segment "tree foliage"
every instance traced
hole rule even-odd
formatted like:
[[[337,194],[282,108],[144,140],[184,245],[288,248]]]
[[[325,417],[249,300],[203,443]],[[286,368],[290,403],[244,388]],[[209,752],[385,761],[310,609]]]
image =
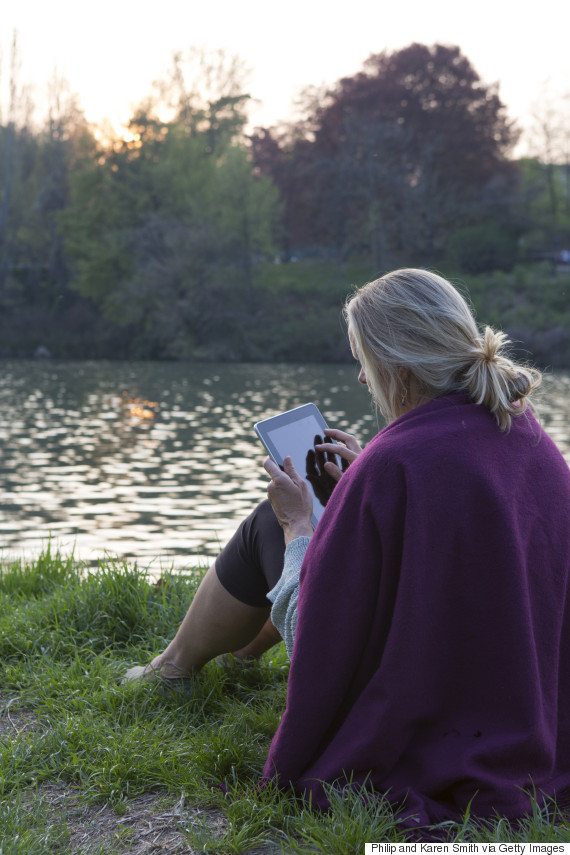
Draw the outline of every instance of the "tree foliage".
[[[552,93],[546,85],[542,89],[541,97],[534,110],[532,123],[529,134],[529,149],[533,156],[520,160],[521,190],[520,198],[526,213],[526,226],[525,245],[529,257],[551,254],[553,258],[563,250],[570,250],[570,91],[563,95]]]
[[[211,359],[343,359],[349,354],[340,333],[340,308],[349,287],[390,267],[436,265],[453,273],[483,274],[485,282],[513,283],[507,298],[515,305],[524,283],[526,312],[520,303],[514,329],[529,341],[530,317],[541,318],[541,334],[546,338],[550,321],[562,331],[567,320],[554,295],[545,315],[530,301],[530,285],[514,265],[522,260],[546,259],[546,269],[563,281],[554,259],[570,246],[570,182],[567,124],[545,101],[537,115],[536,156],[516,162],[509,158],[517,135],[494,86],[483,83],[459,47],[418,45],[370,56],[360,72],[327,88],[307,88],[301,99],[301,119],[246,135],[250,98],[247,69],[237,57],[194,50],[175,54],[165,78],[157,82],[120,135],[89,126],[67,84],[55,75],[50,83],[47,116],[34,124],[15,38],[10,59],[7,104],[0,104],[0,355],[31,355],[42,344],[58,356]],[[566,354],[568,336],[563,331],[557,350]]]
[[[437,259],[454,229],[487,217],[495,199],[511,184],[515,173],[506,156],[517,137],[494,86],[485,85],[457,47],[412,45],[404,49],[371,56],[357,75],[340,80],[323,98],[309,97],[306,118],[281,146],[278,138],[266,130],[256,135],[254,150],[259,168],[271,175],[284,191],[288,207],[311,212],[300,220],[306,231],[294,233],[289,241],[295,244],[326,244],[340,256],[363,249],[372,252],[378,267],[394,256],[416,257],[425,263]],[[291,184],[292,162],[300,180]]]
[[[241,134],[245,119],[240,107],[247,97],[235,93],[232,87],[206,102],[189,92],[183,83],[179,58],[175,58],[173,77],[176,86],[169,104],[176,106],[174,118],[162,122],[148,105],[132,117],[125,140],[118,140],[75,175],[73,201],[61,218],[61,229],[75,267],[74,287],[99,306],[110,323],[137,330],[138,345],[145,356],[176,358],[210,354],[231,328],[247,327],[250,317],[255,261],[273,255],[279,196],[269,179],[255,175]]]
[[[77,101],[65,82],[55,74],[49,82],[47,115],[41,125],[32,123],[33,106],[26,88],[22,83],[17,41],[14,37],[10,62],[9,98],[0,127],[0,328],[3,352],[17,351],[17,342],[31,326],[46,328],[54,312],[64,313],[73,301],[70,285],[70,267],[57,225],[58,215],[70,204],[70,178],[89,149],[91,135]]]

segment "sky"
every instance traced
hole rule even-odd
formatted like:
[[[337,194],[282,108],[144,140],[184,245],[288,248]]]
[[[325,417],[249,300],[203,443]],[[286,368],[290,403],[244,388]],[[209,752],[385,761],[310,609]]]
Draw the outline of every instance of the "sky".
[[[153,81],[165,76],[174,51],[185,51],[192,46],[239,55],[251,70],[249,91],[258,102],[250,113],[251,124],[269,126],[292,116],[294,98],[304,86],[328,84],[359,71],[369,54],[405,47],[413,42],[459,45],[485,83],[499,82],[499,93],[511,116],[524,128],[546,88],[552,93],[570,92],[570,4],[565,0],[542,0],[539,4],[509,0],[477,0],[477,4],[453,0],[325,0],[288,0],[282,3],[266,0],[102,0],[90,3],[73,0],[0,0],[0,46],[2,53],[0,95],[6,105],[11,35],[17,30],[23,82],[29,85],[40,115],[54,70],[69,81],[89,121],[99,124],[106,118],[117,128],[125,124],[134,107],[150,93]]]

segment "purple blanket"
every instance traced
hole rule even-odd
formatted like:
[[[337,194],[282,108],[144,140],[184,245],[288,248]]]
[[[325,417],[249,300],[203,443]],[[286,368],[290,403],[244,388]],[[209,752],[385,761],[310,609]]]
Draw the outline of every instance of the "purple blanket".
[[[568,582],[570,567],[570,471],[558,449],[528,412],[515,419],[510,434],[501,433],[489,411],[457,393],[410,411],[380,432],[341,479],[315,532],[301,570],[298,622],[289,680],[286,710],[270,749],[263,775],[312,795],[314,805],[328,805],[321,782],[368,782],[422,825],[456,817],[470,805],[475,815],[518,817],[529,809],[528,788],[567,799],[570,792],[570,612]]]

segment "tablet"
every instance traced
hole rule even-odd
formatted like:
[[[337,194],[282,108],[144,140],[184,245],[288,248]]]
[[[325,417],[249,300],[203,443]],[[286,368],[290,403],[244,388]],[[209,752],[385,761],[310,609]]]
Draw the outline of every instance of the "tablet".
[[[281,467],[285,457],[290,456],[297,472],[305,478],[313,496],[313,506],[312,523],[314,528],[319,520],[336,482],[322,467],[326,459],[341,465],[339,459],[332,453],[325,455],[315,453],[314,445],[325,440],[324,430],[327,425],[322,415],[314,403],[309,403],[256,423],[254,429],[274,461]]]

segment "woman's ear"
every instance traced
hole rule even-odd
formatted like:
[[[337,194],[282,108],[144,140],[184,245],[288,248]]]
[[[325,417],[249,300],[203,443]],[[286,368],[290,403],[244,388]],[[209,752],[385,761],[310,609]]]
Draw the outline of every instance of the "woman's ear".
[[[398,373],[403,386],[407,388],[409,386],[410,376],[410,369],[405,366],[398,365],[397,368]]]

